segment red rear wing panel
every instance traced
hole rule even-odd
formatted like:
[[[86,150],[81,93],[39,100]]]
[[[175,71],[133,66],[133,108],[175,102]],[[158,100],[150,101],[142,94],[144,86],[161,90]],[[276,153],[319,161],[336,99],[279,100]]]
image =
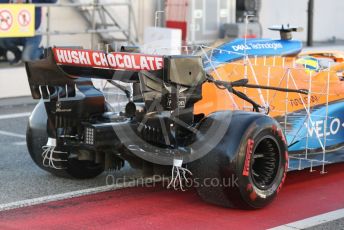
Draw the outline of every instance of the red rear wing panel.
[[[135,53],[114,52],[108,53],[102,51],[84,50],[80,49],[58,48],[53,48],[54,59],[58,65],[74,66],[83,67],[87,67],[118,70],[135,71],[154,71],[163,69],[164,63],[163,56],[151,55],[147,55]]]

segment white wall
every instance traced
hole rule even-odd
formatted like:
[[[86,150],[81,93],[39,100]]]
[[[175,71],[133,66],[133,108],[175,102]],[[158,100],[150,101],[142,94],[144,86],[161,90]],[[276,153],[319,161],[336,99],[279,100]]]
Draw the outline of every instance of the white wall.
[[[158,0],[133,0],[134,7],[138,26],[138,30],[140,41],[143,42],[144,30],[145,28],[150,26],[154,26],[155,22],[155,14],[157,3]]]
[[[344,0],[334,0],[328,1],[320,0],[315,0],[314,28],[314,33],[315,39],[320,40],[331,39],[332,36],[334,36],[338,39],[344,40],[344,29],[343,25],[344,21]]]
[[[78,12],[77,9],[70,7],[50,7],[50,31],[59,31],[63,32],[78,31],[87,30],[87,23]],[[55,35],[50,37],[50,46],[82,46],[86,48],[90,48],[91,44],[91,37],[88,33],[83,35]],[[45,31],[48,21],[45,13],[43,15],[41,29]],[[43,36],[43,40],[42,45],[46,47],[46,36]],[[70,3],[70,1],[66,0],[59,0],[58,3]],[[43,12],[48,12],[47,11],[47,8],[43,8]]]
[[[51,7],[50,20],[50,31],[79,31],[86,30],[88,25],[81,15],[79,14],[78,10],[71,7]],[[132,5],[134,13],[134,18],[131,20],[135,20],[138,30],[139,39],[142,41],[143,37],[144,28],[150,26],[154,25],[154,14],[158,0],[132,0]],[[91,34],[84,34],[82,35],[61,35],[51,36],[50,42],[50,46],[56,45],[57,46],[82,46],[85,48],[91,48]],[[121,26],[126,28],[128,23],[128,9],[124,6],[108,6],[111,12]],[[101,2],[113,2],[118,3],[125,2],[128,0],[101,0]],[[45,31],[47,19],[44,13],[42,24],[42,30]],[[80,3],[88,3],[93,2],[90,0],[79,0]],[[70,3],[70,0],[59,0],[58,3]],[[46,46],[46,36],[43,40],[43,45]],[[45,13],[48,9],[44,9]]]
[[[278,33],[270,31],[267,28],[272,25],[281,24],[289,24],[304,27],[304,32],[293,35],[298,39],[306,40],[307,28],[307,8],[308,0],[262,0],[261,20],[262,24],[264,37],[279,37]],[[325,1],[321,0],[315,0],[314,29],[314,40],[319,41],[324,41],[330,39],[334,36],[339,39],[344,39],[344,29],[342,25],[344,21],[344,0],[338,0]],[[64,31],[86,30],[88,25],[76,9],[65,7],[51,7],[51,22],[50,26],[51,30]],[[144,28],[150,26],[154,26],[154,14],[158,0],[132,0],[134,13],[140,40],[142,42]],[[83,34],[85,35],[52,36],[50,45],[65,46],[83,46],[90,49],[91,43],[91,35]],[[110,7],[111,11],[125,28],[127,21],[127,11],[120,7]],[[101,2],[122,2],[128,0],[101,0]],[[92,2],[91,0],[79,0],[79,2],[85,3]],[[69,0],[59,0],[60,3],[69,3]],[[46,19],[44,15],[43,22],[43,30],[45,27]],[[46,40],[44,40],[42,45],[46,45]]]
[[[281,24],[289,24],[297,26],[301,26],[304,28],[304,32],[296,33],[294,37],[305,41],[307,37],[307,14],[308,0],[262,0],[261,21],[263,28],[263,37],[276,37],[280,36],[276,32],[270,31],[267,28],[272,25]],[[334,36],[338,39],[344,39],[344,29],[343,25],[344,19],[344,0],[330,0],[332,1],[315,0],[314,19],[314,41],[325,41],[330,39]]]
[[[307,6],[308,0],[262,0],[261,20],[263,28],[263,37],[279,37],[278,33],[270,31],[266,28],[274,24],[290,24],[304,27],[305,31],[301,33],[297,33],[293,36],[298,39],[306,40],[307,16]],[[344,0],[333,0],[329,1],[319,0],[315,0],[314,29],[314,39],[317,41],[324,41],[330,39],[334,36],[338,39],[344,39]],[[0,97],[9,97],[14,96],[29,95],[29,89],[24,68],[10,68],[6,69],[0,69]],[[77,10],[72,8],[51,7],[51,30],[66,31],[87,30],[87,24]],[[156,4],[158,0],[132,0],[139,34],[142,42],[144,28],[148,26],[154,25],[154,15]],[[74,35],[72,36],[52,36],[50,45],[63,46],[83,46],[90,49],[91,43],[91,35]],[[121,23],[125,23],[127,16],[126,12],[117,7],[112,7],[111,12],[121,19]],[[45,25],[46,19],[43,15],[43,30]],[[60,0],[61,3],[69,3],[69,0]],[[105,1],[125,1],[123,0],[102,0]],[[79,0],[83,2],[88,2],[91,0]],[[11,76],[10,81],[8,76]]]

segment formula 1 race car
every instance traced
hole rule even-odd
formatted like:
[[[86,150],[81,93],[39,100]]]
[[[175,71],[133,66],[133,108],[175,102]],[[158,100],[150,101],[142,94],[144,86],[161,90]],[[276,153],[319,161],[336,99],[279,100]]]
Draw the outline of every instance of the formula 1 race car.
[[[139,168],[149,161],[153,167],[168,166],[172,172],[171,186],[182,188],[183,180],[193,182],[199,194],[205,201],[227,207],[250,208],[262,208],[272,202],[284,183],[288,169],[309,167],[343,160],[344,130],[343,72],[344,64],[338,55],[331,55],[312,53],[297,55],[301,50],[301,42],[287,39],[280,40],[262,39],[239,39],[215,48],[199,47],[199,55],[152,55],[128,52],[125,46],[121,52],[111,52],[57,47],[46,49],[44,59],[26,63],[28,78],[33,98],[40,99],[30,118],[27,131],[27,142],[30,155],[39,167],[56,175],[78,178],[89,178],[97,176],[106,169],[121,169],[126,161],[134,168]],[[93,85],[91,79],[104,79],[126,93],[128,101],[122,111],[113,112],[103,93]],[[281,27],[281,33],[290,34],[294,29]],[[132,84],[132,91],[123,86],[123,82]],[[302,160],[308,160],[305,165],[298,164]],[[330,160],[323,157],[331,155]]]

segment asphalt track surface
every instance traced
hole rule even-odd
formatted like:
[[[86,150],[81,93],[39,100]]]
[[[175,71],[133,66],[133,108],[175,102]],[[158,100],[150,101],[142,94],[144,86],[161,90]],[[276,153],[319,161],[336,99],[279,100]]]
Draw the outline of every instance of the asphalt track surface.
[[[307,171],[289,173],[286,185],[273,204],[262,210],[248,211],[227,209],[207,204],[201,201],[194,189],[184,192],[168,190],[158,185],[150,187],[129,188],[115,191],[107,192],[60,201],[47,203],[30,207],[0,212],[0,229],[7,229],[115,229],[197,229],[266,229],[334,210],[344,207],[344,183],[340,183],[344,176],[343,163],[328,167],[328,173],[324,175],[319,175],[319,170],[311,174]]]
[[[264,229],[278,226],[335,210],[344,208],[344,163],[326,167],[328,173],[321,175],[319,169],[311,173],[307,170],[288,173],[286,183],[275,202],[265,209],[254,211],[231,210],[207,204],[201,201],[194,189],[183,192],[168,190],[158,183],[144,187],[128,188],[88,195],[40,204],[28,207],[14,209],[0,212],[0,229],[143,229],[174,229],[178,228],[201,229]],[[0,205],[36,198],[93,188],[97,189],[106,184],[106,177],[105,173],[94,179],[88,180],[74,180],[55,177],[38,168],[31,160],[26,148],[25,138],[25,132],[28,115],[24,116],[32,110],[33,105],[24,103],[14,106],[4,106],[0,104]],[[340,219],[311,228],[312,229],[344,229],[344,220]],[[141,177],[140,171],[136,171],[127,167],[120,175],[128,175],[132,178]],[[19,118],[13,115],[20,114]]]

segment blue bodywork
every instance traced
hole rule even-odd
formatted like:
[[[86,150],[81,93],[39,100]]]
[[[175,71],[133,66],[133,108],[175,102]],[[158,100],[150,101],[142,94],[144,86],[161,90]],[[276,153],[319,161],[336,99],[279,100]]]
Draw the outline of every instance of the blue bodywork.
[[[306,160],[302,162],[292,158],[290,161],[290,170],[305,168],[322,164],[323,156],[323,151],[322,146],[326,147],[326,160],[330,162],[344,162],[344,100],[330,103],[327,110],[326,105],[320,105],[311,109],[311,122],[307,121],[307,114],[304,110],[289,114],[287,121],[288,125],[285,133],[289,147],[289,154],[304,159],[306,146],[308,146],[308,154],[307,159],[314,159],[312,163]],[[222,45],[207,52],[203,57],[203,62],[206,69],[210,71],[223,64],[243,59],[246,54],[248,57],[277,56],[288,56],[297,55],[302,49],[302,44],[300,41],[292,40],[253,39],[252,39],[238,39]],[[281,121],[283,126],[285,117],[281,117],[276,119]],[[325,122],[326,113],[328,113],[328,120]],[[327,121],[326,132],[325,131],[325,124]]]
[[[283,40],[261,39],[247,39],[245,45],[245,39],[237,39],[235,40],[224,44],[220,46],[215,49],[210,50],[207,54],[203,56],[203,62],[206,69],[217,67],[218,65],[234,61],[241,59],[246,55],[251,56],[285,56],[298,54],[302,49],[302,42],[295,40]]]
[[[332,102],[327,106],[325,105],[320,105],[312,108],[310,118],[308,121],[308,116],[305,110],[295,112],[288,114],[287,121],[287,126],[285,133],[289,147],[288,148],[289,155],[297,157],[298,158],[291,158],[289,164],[290,170],[301,169],[319,165],[322,165],[323,159],[329,163],[344,162],[344,100]],[[276,119],[279,120],[283,126],[285,117],[281,117]],[[326,156],[323,155],[323,147],[325,147],[326,152]],[[301,159],[305,159],[307,158],[313,161],[305,160],[298,160]],[[306,148],[308,149],[307,154],[306,153]],[[326,115],[328,112],[327,118],[326,120]]]
[[[307,121],[307,115],[304,111],[304,117],[296,116],[292,114],[289,116],[288,123],[291,124],[286,132],[286,136],[289,144],[290,144],[289,151],[293,152],[297,151],[298,152],[304,151],[304,150],[307,145],[309,149],[318,150],[322,151],[322,146],[326,146],[327,149],[335,149],[343,145],[344,139],[344,101],[340,101],[329,104],[328,109],[328,117],[326,121],[326,106],[320,106],[313,109],[311,115],[311,119]]]

